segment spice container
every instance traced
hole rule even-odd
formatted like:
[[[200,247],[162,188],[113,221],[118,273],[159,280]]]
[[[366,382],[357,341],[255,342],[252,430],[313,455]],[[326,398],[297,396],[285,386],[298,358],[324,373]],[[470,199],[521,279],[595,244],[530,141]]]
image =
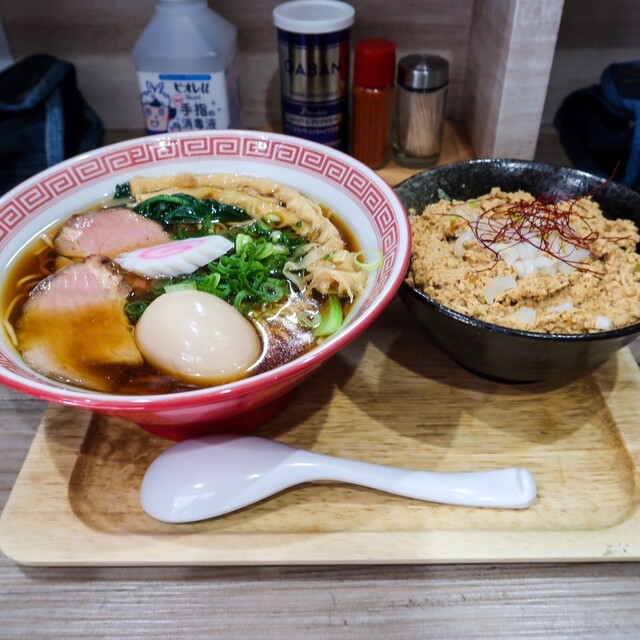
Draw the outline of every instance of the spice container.
[[[350,29],[354,21],[355,10],[349,4],[336,0],[291,0],[275,7],[273,14],[274,23],[277,29],[280,72],[282,123],[284,133],[319,142],[346,151],[348,132],[348,87],[350,64]]]
[[[237,51],[235,26],[209,8],[205,0],[157,0],[153,17],[139,38],[133,50],[133,57],[137,73],[141,102],[147,134],[171,131],[233,128],[241,126],[241,109],[236,55]]]
[[[393,92],[395,73],[395,58],[396,46],[392,41],[381,39],[370,39],[359,42],[355,50],[354,70],[352,94],[352,107],[353,111],[351,148],[353,157],[373,168],[380,168],[387,161],[391,145],[391,127],[393,108]]]
[[[440,154],[444,124],[447,92],[449,76],[449,63],[442,57],[426,54],[412,54],[401,59],[398,64],[394,123],[393,128],[393,146],[395,158],[399,164],[411,167],[427,167],[436,164]]]

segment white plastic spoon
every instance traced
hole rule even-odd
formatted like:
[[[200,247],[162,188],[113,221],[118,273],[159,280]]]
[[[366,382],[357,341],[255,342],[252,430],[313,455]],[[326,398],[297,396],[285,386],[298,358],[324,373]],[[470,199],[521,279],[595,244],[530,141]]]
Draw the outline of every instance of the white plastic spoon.
[[[409,470],[333,457],[299,449],[260,437],[210,436],[179,443],[162,453],[148,468],[141,487],[141,505],[151,517],[164,522],[181,523],[209,519],[247,506],[295,485],[316,480],[331,480],[360,485],[411,498],[434,502],[467,506],[522,509],[532,505],[537,493],[535,480],[528,470],[519,468],[459,473],[449,473]]]

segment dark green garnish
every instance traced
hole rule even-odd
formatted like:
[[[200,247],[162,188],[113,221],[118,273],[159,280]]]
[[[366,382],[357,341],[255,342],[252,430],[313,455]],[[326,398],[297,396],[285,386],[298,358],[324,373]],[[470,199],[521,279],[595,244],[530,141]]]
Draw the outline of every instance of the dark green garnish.
[[[124,183],[116,185],[114,193],[114,197],[117,199],[126,199],[131,197],[130,185],[129,181]]]
[[[181,239],[189,237],[210,235],[212,224],[218,222],[239,222],[251,219],[242,208],[224,204],[212,199],[200,199],[187,194],[170,194],[155,196],[147,199],[134,207],[134,211],[148,218],[158,222],[168,229],[174,238]]]
[[[152,300],[142,299],[138,299],[127,303],[125,306],[125,311],[131,323],[134,324],[137,322]]]

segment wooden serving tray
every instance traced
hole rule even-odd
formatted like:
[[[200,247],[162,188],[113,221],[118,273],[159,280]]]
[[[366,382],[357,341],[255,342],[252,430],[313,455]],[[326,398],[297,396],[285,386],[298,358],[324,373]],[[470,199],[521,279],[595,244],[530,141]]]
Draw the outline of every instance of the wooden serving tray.
[[[224,517],[190,525],[165,525],[152,520],[139,507],[139,486],[148,464],[171,443],[153,436],[128,422],[96,416],[77,409],[49,406],[0,521],[0,548],[17,563],[36,565],[163,565],[396,563],[637,560],[640,556],[640,518],[639,501],[640,431],[638,427],[640,374],[630,351],[626,348],[593,374],[565,386],[499,384],[474,376],[455,365],[418,331],[400,303],[395,301],[367,332],[308,379],[282,414],[257,432],[261,435],[320,452],[398,466],[436,470],[470,470],[525,465],[536,475],[540,496],[532,508],[522,511],[487,510],[431,504],[337,483],[309,483]]]

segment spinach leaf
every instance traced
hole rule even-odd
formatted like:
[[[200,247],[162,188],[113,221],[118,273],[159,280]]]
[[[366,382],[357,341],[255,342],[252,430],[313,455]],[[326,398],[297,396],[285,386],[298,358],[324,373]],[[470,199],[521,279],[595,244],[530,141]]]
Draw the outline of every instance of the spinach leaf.
[[[117,184],[114,191],[114,198],[119,199],[131,198],[130,183],[126,182],[121,184]]]
[[[250,219],[249,215],[241,208],[231,205],[226,205],[212,199],[200,199],[187,194],[170,194],[151,197],[135,206],[134,211],[167,227],[175,238],[210,235],[211,231],[211,225],[216,222],[236,222]]]

